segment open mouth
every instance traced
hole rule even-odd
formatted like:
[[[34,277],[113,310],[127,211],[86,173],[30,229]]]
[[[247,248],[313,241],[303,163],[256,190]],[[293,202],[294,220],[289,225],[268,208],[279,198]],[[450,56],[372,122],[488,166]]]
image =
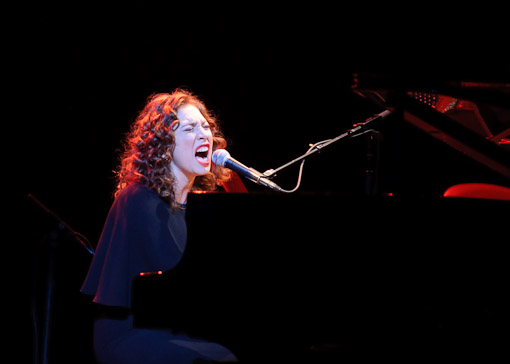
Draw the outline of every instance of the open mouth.
[[[209,145],[201,145],[196,149],[195,154],[195,158],[201,165],[208,166],[209,164]]]

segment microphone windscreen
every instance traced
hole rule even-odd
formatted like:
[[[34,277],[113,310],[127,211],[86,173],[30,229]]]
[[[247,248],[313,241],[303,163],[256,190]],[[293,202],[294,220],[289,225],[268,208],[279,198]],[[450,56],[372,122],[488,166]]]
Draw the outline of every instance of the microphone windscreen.
[[[212,153],[212,159],[213,163],[219,166],[223,167],[225,166],[225,162],[230,158],[230,153],[224,149],[218,149]]]

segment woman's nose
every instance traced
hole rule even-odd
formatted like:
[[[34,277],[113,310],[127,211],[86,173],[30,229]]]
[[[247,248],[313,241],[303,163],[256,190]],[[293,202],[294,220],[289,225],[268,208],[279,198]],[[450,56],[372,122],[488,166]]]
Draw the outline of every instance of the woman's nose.
[[[207,131],[204,127],[200,126],[199,129],[198,134],[198,138],[201,139],[206,139],[208,134],[208,129]]]

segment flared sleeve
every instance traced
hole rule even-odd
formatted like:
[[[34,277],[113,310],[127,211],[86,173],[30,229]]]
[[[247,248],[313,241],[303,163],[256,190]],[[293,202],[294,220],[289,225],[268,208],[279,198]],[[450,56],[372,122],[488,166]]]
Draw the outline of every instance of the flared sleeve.
[[[126,307],[131,308],[131,290],[133,279],[142,272],[166,271],[172,269],[181,259],[186,243],[186,234],[185,211],[181,209],[174,211],[153,191],[141,185],[135,184],[123,189],[112,205],[109,212],[88,273],[81,290],[85,294],[94,296],[93,301],[102,305]]]

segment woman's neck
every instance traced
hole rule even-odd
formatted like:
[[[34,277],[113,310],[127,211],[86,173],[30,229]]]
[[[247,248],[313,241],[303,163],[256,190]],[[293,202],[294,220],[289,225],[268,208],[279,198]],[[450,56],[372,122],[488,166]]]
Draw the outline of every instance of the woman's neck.
[[[176,182],[174,188],[174,192],[176,201],[181,204],[185,204],[187,200],[188,193],[191,191],[194,181],[195,177],[189,178],[177,178],[176,176]]]

